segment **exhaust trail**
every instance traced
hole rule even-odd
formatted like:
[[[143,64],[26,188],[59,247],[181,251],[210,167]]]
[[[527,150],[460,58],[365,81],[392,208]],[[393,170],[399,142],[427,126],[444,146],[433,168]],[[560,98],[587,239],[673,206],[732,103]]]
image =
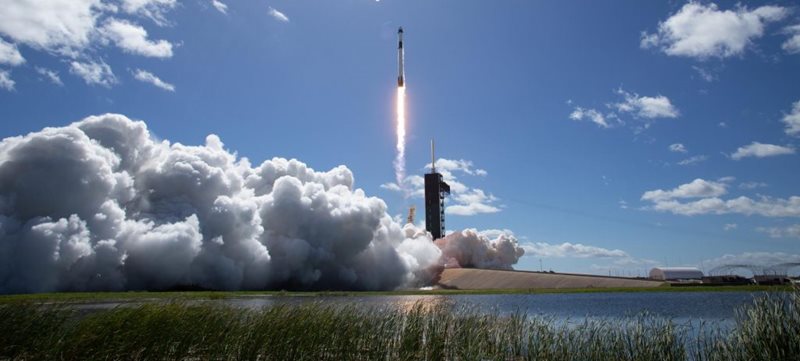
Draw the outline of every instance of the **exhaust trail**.
[[[403,30],[401,26],[398,30],[398,69],[396,109],[396,123],[397,143],[396,148],[397,154],[394,163],[395,172],[397,185],[401,188],[406,196],[409,195],[404,186],[405,172],[405,150],[406,122],[405,103],[406,103],[404,67]]]
[[[405,98],[405,87],[400,85],[397,89],[397,99],[396,104],[397,108],[396,115],[396,124],[397,142],[396,149],[397,153],[394,163],[397,184],[403,191],[405,193],[404,181],[405,177],[405,141],[406,133]]]

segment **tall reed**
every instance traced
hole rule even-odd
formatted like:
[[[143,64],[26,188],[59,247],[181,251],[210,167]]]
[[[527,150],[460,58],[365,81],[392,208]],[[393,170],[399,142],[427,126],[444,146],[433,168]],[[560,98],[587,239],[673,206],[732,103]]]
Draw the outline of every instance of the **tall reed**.
[[[588,319],[576,324],[546,317],[530,316],[522,312],[505,314],[443,304],[418,303],[408,308],[313,303],[300,305],[280,304],[256,310],[235,308],[213,303],[150,303],[137,306],[126,306],[84,314],[70,308],[30,304],[2,305],[0,310],[0,360],[386,360],[688,360],[797,360],[800,353],[800,292],[761,298],[739,311],[733,329],[708,329],[696,340],[690,340],[686,329],[659,317],[644,315],[621,319]]]

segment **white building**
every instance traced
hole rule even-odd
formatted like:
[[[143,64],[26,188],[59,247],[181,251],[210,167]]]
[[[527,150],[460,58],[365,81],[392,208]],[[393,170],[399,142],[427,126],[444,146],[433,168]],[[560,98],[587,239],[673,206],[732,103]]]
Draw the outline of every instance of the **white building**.
[[[704,274],[700,269],[692,267],[655,267],[648,273],[651,279],[666,281],[693,280],[702,280]]]

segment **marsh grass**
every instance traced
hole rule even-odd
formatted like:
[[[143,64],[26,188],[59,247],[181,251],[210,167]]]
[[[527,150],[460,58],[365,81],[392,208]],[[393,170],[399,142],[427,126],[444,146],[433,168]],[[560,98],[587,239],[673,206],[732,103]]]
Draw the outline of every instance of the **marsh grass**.
[[[576,324],[545,317],[531,317],[522,312],[506,314],[444,304],[417,303],[409,307],[364,307],[360,305],[280,304],[256,310],[204,303],[149,303],[82,314],[71,308],[54,305],[12,304],[0,306],[0,359],[27,360],[426,360],[707,360],[797,360],[800,353],[800,292],[768,296],[739,311],[733,330],[707,329],[694,341],[687,338],[686,328],[664,319],[645,314],[623,319],[588,319]]]

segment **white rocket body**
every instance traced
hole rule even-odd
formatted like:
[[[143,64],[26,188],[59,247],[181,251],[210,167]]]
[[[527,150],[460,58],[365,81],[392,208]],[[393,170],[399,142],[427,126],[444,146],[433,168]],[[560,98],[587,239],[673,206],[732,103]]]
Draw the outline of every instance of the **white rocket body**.
[[[398,63],[399,67],[398,78],[398,87],[404,87],[405,80],[404,79],[404,60],[403,37],[403,30],[401,26],[398,30]]]

